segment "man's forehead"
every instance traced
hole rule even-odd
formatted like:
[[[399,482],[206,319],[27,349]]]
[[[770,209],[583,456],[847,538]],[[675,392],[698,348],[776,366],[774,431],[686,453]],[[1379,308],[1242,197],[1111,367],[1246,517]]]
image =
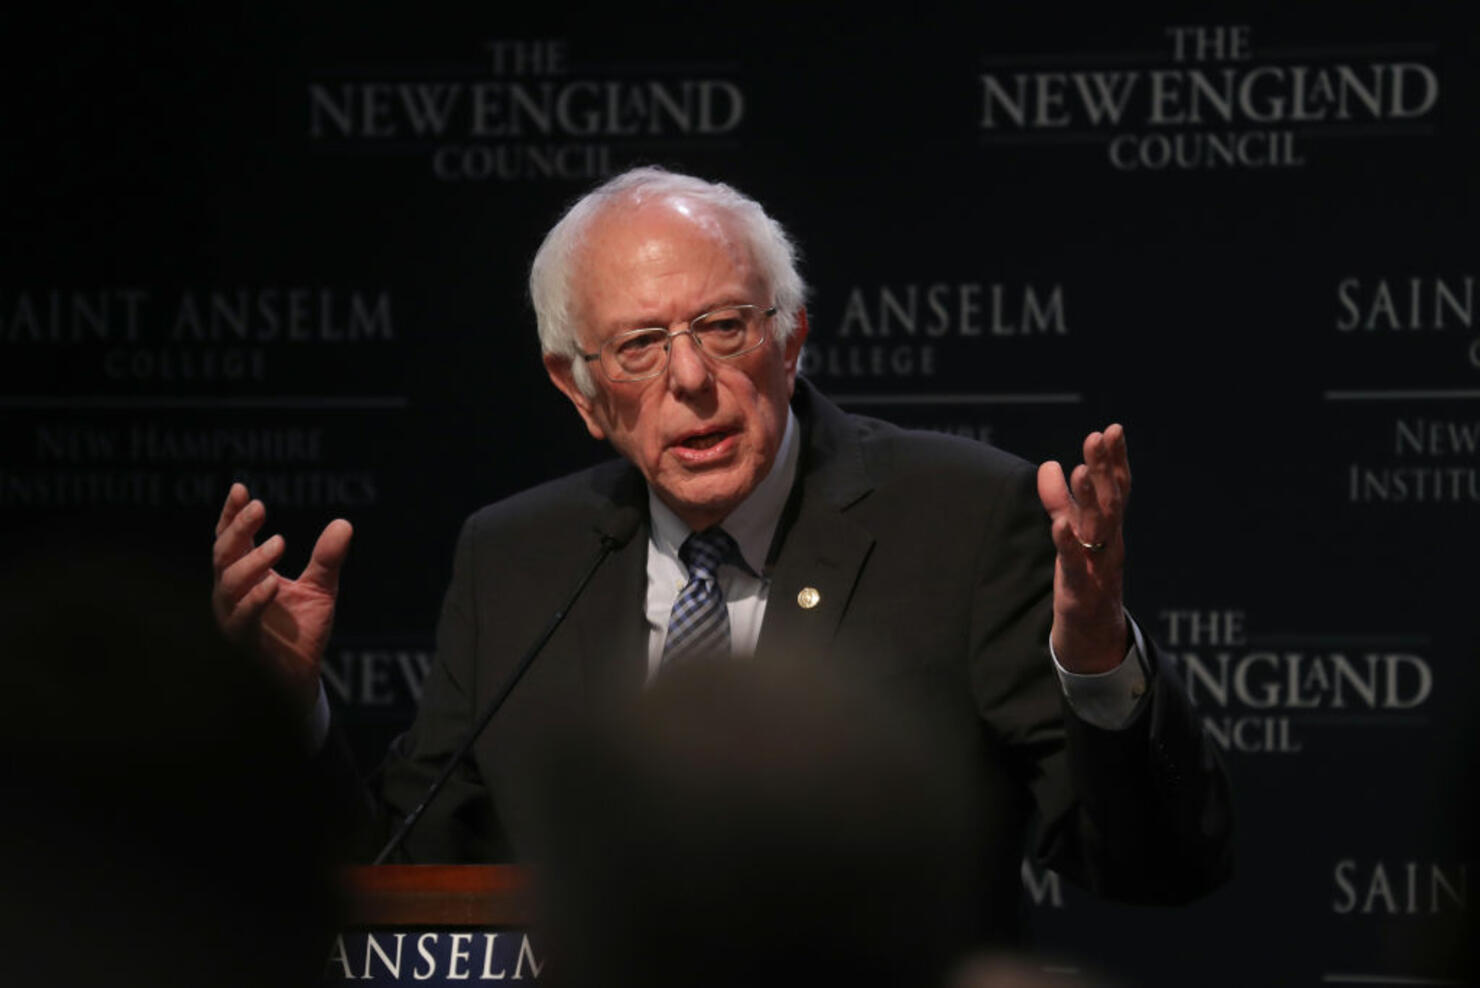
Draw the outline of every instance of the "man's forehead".
[[[717,292],[728,287],[748,295],[754,291],[759,272],[750,247],[738,222],[723,209],[680,196],[634,203],[612,203],[591,219],[572,265],[574,295],[585,304],[608,302],[613,293],[625,296],[642,288],[659,288],[664,275],[688,275],[699,281],[711,283]],[[662,298],[644,298],[640,301],[657,306],[673,300]],[[739,302],[750,298],[715,298],[704,301]]]

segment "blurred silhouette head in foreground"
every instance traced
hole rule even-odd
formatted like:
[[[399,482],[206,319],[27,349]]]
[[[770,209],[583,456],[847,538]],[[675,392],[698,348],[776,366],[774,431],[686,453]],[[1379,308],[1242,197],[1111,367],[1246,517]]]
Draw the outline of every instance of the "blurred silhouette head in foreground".
[[[900,700],[779,665],[742,661],[688,664],[662,673],[633,715],[586,727],[560,748],[550,779],[541,868],[553,978],[563,985],[765,985],[859,983],[940,985],[949,964],[967,947],[977,919],[976,852],[981,839],[978,793],[952,727],[919,715]]]

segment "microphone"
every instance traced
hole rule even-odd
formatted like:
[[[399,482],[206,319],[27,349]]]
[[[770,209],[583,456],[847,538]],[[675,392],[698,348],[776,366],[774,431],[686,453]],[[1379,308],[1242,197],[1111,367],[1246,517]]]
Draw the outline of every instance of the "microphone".
[[[597,530],[602,533],[603,546],[610,542],[612,551],[622,548],[634,535],[642,519],[642,514],[634,505],[610,505],[596,525]]]
[[[428,806],[442,790],[457,766],[483,732],[584,591],[590,580],[609,556],[626,545],[635,533],[641,519],[640,511],[630,506],[612,506],[595,525],[600,535],[600,548],[563,606],[557,610],[541,633],[511,672],[462,743],[449,759],[440,775],[428,789],[417,806],[408,814],[372,863],[376,865],[383,864],[405,839]]]

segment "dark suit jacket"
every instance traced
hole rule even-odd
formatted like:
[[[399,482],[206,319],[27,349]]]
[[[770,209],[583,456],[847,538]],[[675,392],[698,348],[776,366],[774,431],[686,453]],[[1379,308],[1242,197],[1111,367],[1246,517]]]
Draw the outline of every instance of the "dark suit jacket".
[[[1175,678],[1157,661],[1150,698],[1128,730],[1107,733],[1075,718],[1065,704],[1047,652],[1054,553],[1030,464],[984,445],[845,414],[799,380],[793,405],[802,428],[798,477],[769,556],[770,592],[756,660],[822,662],[939,704],[940,715],[971,719],[976,759],[998,805],[989,870],[1015,904],[1026,830],[1037,809],[1032,855],[1103,895],[1139,901],[1178,901],[1207,890],[1226,873],[1229,818],[1226,782]],[[462,528],[439,628],[438,651],[413,728],[395,744],[377,785],[393,814],[410,808],[595,554],[603,534],[621,529],[624,512],[641,517],[636,535],[606,561],[527,676],[405,845],[409,861],[503,861],[516,856],[531,823],[518,796],[520,775],[548,727],[626,704],[641,694],[646,670],[646,490],[636,469],[619,460],[534,488],[474,513]],[[807,610],[796,603],[803,586],[820,591],[820,604]]]

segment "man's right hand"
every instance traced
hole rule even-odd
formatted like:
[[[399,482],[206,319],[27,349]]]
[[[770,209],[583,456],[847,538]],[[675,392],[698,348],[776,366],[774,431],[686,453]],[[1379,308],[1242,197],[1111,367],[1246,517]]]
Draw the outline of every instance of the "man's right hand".
[[[226,635],[277,669],[306,711],[311,711],[318,695],[320,666],[332,628],[340,569],[347,555],[353,528],[343,518],[331,521],[318,538],[307,566],[296,580],[288,579],[272,569],[286,547],[282,536],[274,535],[258,546],[254,538],[266,518],[264,503],[251,499],[243,483],[232,485],[217,525],[213,554],[214,580],[212,607],[217,623]]]

